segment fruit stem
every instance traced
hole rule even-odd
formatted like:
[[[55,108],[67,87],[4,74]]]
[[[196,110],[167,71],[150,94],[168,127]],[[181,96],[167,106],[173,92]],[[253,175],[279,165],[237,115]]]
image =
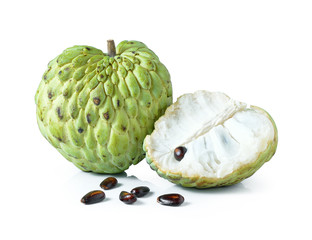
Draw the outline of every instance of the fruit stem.
[[[108,54],[110,57],[114,57],[116,54],[116,50],[114,40],[110,39],[111,40],[107,40],[107,44]]]

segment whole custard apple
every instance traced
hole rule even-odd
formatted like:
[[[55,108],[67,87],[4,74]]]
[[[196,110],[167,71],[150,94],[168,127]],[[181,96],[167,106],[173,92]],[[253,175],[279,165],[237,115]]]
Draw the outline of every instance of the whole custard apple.
[[[151,133],[154,127],[154,123],[165,111],[172,102],[172,89],[169,72],[154,53],[143,42],[133,41],[122,41],[115,49],[114,40],[108,40],[108,53],[104,53],[100,50],[89,46],[75,46],[67,49],[57,57],[50,61],[41,81],[35,96],[37,120],[41,133],[63,156],[83,171],[90,171],[100,173],[118,173],[127,169],[130,165],[135,164],[142,160],[145,156],[142,146],[145,136]]]

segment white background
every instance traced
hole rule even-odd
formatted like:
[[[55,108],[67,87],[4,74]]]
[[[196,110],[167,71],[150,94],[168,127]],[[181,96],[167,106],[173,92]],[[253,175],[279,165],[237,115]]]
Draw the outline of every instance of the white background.
[[[311,157],[312,115],[311,87],[312,45],[312,1],[246,1],[161,1],[91,1],[46,1],[15,1],[2,1],[0,5],[1,43],[0,146],[1,150],[0,201],[0,239],[217,239],[311,239],[312,211],[311,183],[312,161]],[[80,198],[89,191],[99,188],[99,184],[107,175],[84,173],[62,157],[42,136],[36,124],[34,95],[48,62],[66,48],[74,45],[87,44],[106,51],[106,40],[112,38],[118,43],[123,40],[138,40],[147,44],[167,67],[171,75],[175,100],[179,95],[201,89],[225,92],[231,97],[266,109],[273,116],[279,131],[279,143],[275,156],[250,178],[232,187],[202,190],[182,188],[162,179],[144,161],[117,176],[120,183],[118,188],[106,192],[107,198],[101,203],[87,206],[80,203]],[[139,185],[148,185],[153,192],[130,207],[118,201],[119,191],[128,190]],[[176,208],[159,205],[156,201],[158,195],[177,191],[185,197],[185,204]]]

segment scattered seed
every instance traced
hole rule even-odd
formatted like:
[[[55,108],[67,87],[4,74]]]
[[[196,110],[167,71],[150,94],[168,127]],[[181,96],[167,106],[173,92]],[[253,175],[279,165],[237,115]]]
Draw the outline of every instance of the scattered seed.
[[[105,179],[101,182],[100,187],[106,190],[108,190],[116,186],[117,182],[118,182],[116,178],[114,177],[109,177]]]
[[[173,194],[168,194],[162,195],[157,198],[157,202],[163,205],[170,206],[180,206],[184,201],[184,197],[182,195],[175,193],[171,193]]]
[[[131,193],[124,191],[122,191],[119,196],[119,199],[126,204],[131,204],[135,202],[136,202],[137,199],[135,195]]]
[[[182,160],[184,156],[187,151],[187,149],[185,148],[186,147],[181,146],[177,147],[174,151],[174,158],[179,161],[180,161]]]
[[[138,186],[140,187],[133,188],[131,191],[131,193],[135,195],[135,196],[139,198],[144,196],[151,190],[148,187],[144,186]]]
[[[105,193],[103,191],[99,190],[95,190],[93,191],[92,191],[88,193],[84,196],[82,197],[81,202],[85,204],[92,204],[97,203],[105,199]]]

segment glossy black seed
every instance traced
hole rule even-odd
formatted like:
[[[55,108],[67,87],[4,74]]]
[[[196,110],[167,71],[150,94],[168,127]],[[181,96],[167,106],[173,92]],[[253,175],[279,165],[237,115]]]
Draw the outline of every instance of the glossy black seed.
[[[131,193],[135,195],[135,196],[139,198],[140,197],[142,197],[146,195],[150,190],[148,187],[144,186],[138,186],[140,187],[133,188],[131,191]]]
[[[97,203],[105,199],[105,193],[103,191],[99,190],[95,190],[93,191],[92,191],[88,193],[84,196],[82,197],[81,202],[85,204],[92,204]]]
[[[105,179],[100,183],[100,187],[106,190],[108,190],[116,186],[118,182],[116,178],[114,177],[109,177]]]
[[[119,199],[126,204],[131,204],[135,202],[136,202],[137,199],[135,195],[131,193],[124,191],[122,191],[119,196]]]
[[[179,161],[180,161],[182,160],[184,156],[187,151],[187,149],[185,148],[186,147],[181,146],[177,147],[174,151],[174,158]]]
[[[180,206],[184,201],[184,197],[182,195],[175,193],[171,193],[173,194],[168,194],[162,195],[157,198],[157,202],[163,205],[170,206]]]

